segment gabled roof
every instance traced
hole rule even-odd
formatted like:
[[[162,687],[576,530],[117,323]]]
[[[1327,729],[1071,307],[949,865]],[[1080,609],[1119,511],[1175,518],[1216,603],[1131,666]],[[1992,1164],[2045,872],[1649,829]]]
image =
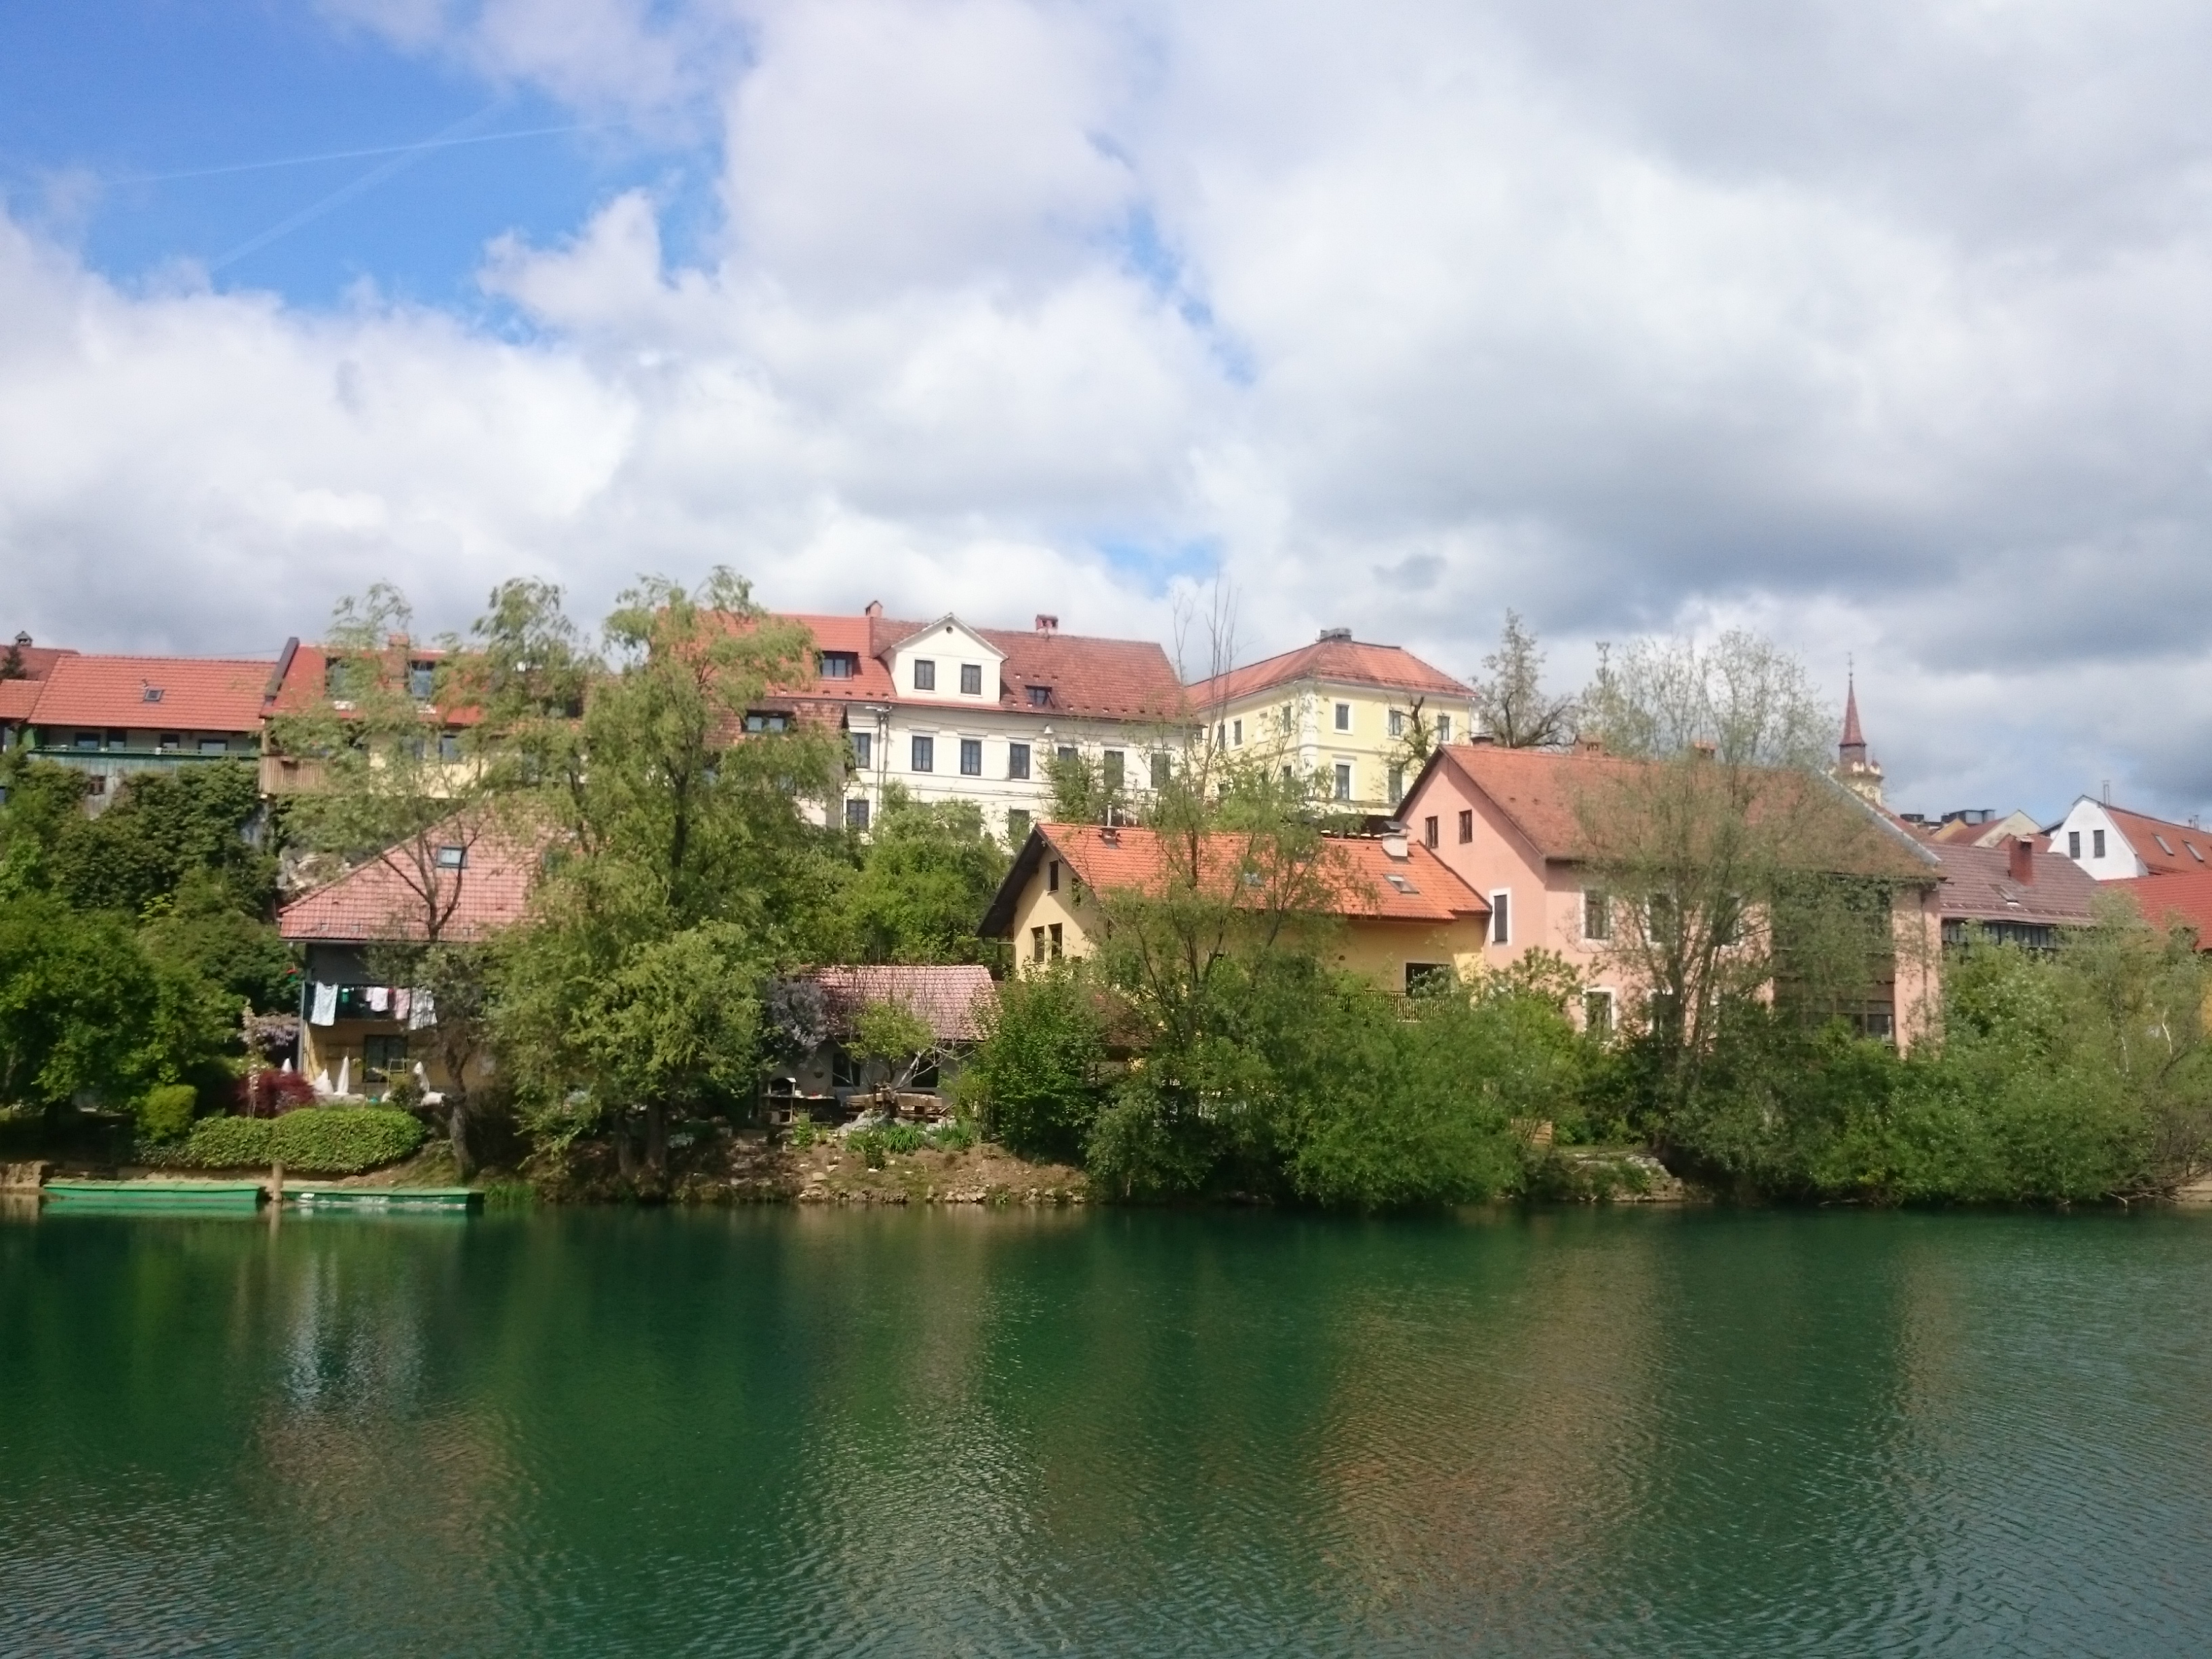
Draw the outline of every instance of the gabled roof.
[[[1471,689],[1400,647],[1359,642],[1348,638],[1325,636],[1316,642],[1194,684],[1187,690],[1190,706],[1201,710],[1277,688],[1310,680],[1376,688],[1421,696],[1469,696]]]
[[[996,994],[988,970],[981,965],[885,965],[827,966],[796,976],[822,987],[836,1035],[852,1036],[862,1010],[874,1004],[890,1004],[903,1007],[925,1020],[938,1042],[973,1042],[982,1037],[982,1014]]]
[[[1407,796],[1407,812],[1434,771],[1449,768],[1468,787],[1486,796],[1538,856],[1549,862],[1579,862],[1596,855],[1583,815],[1609,791],[1628,787],[1652,770],[1656,763],[1583,750],[1565,752],[1510,748],[1489,743],[1443,744],[1432,753]],[[1855,838],[1840,873],[1924,880],[1935,876],[1935,854],[1910,833],[1824,776],[1773,768],[1761,774],[1753,813],[1760,817],[1847,810],[1863,823],[1866,834]]]
[[[2177,921],[2195,930],[2198,950],[2212,948],[2212,872],[2133,878],[2105,883],[2100,885],[2126,894],[2152,926],[2164,927]]]
[[[0,658],[11,649],[15,651],[26,680],[37,681],[48,678],[55,663],[63,659],[81,654],[74,648],[14,644],[11,639],[0,640]]]
[[[1170,720],[1181,708],[1182,690],[1171,664],[1158,643],[1044,632],[981,628],[960,623],[1002,656],[997,704],[1007,710],[1128,720]],[[886,663],[896,647],[954,617],[920,623],[877,616],[847,617],[787,612],[777,619],[803,623],[813,634],[817,651],[848,653],[856,659],[857,672],[850,678],[821,678],[799,690],[806,696],[833,700],[944,708],[964,706],[952,698],[921,697],[899,690]],[[1045,687],[1050,702],[1039,707],[1029,700],[1031,686]]]
[[[416,886],[414,868],[404,852],[392,848],[284,907],[278,913],[279,934],[287,940],[347,943],[419,941],[427,938],[424,897]],[[440,880],[458,878],[461,886],[441,936],[449,942],[476,940],[521,920],[538,866],[537,852],[515,837],[488,829],[466,843],[465,863],[459,872],[440,872]],[[465,839],[457,832],[454,845]]]
[[[31,719],[39,725],[171,729],[234,732],[258,732],[264,690],[272,664],[267,659],[71,654],[57,659],[44,681]]]
[[[1945,919],[2086,925],[2094,921],[2094,902],[2100,884],[2072,860],[2038,851],[2031,859],[2032,882],[2020,884],[2011,878],[2009,848],[1936,842],[1929,844],[1942,865],[1942,882],[1937,894],[1939,915]]]
[[[2125,836],[2132,849],[2151,874],[2193,874],[2212,867],[2212,837],[2203,830],[2098,803],[2117,828]],[[2192,858],[2189,848],[2193,845],[2201,858]]]
[[[972,638],[996,655],[1004,656],[1004,653],[985,637],[981,631],[971,627],[953,613],[947,612],[931,622],[921,624],[904,637],[895,641],[886,648],[890,653],[949,632]]]
[[[1387,920],[1442,924],[1489,914],[1487,902],[1425,847],[1409,842],[1405,859],[1393,858],[1379,838],[1328,837],[1323,844],[1333,864],[1336,890],[1329,913],[1347,920]],[[1109,831],[1097,825],[1048,823],[1034,826],[978,930],[986,937],[1004,937],[1012,927],[1015,905],[1045,856],[1056,855],[1086,884],[1098,891],[1164,891],[1171,873],[1168,851],[1157,830],[1125,825]],[[1249,843],[1244,836],[1217,832],[1207,836],[1200,858],[1206,880],[1242,900],[1245,893],[1240,881]]]

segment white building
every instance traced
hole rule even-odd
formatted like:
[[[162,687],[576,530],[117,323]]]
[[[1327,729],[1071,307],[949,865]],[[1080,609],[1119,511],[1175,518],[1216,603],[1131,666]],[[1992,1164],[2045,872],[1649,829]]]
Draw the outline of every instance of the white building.
[[[2212,868],[2212,837],[2196,824],[2178,823],[2120,809],[2086,795],[2080,797],[2051,833],[2052,849],[2072,860],[2099,881],[2129,879],[2147,875],[2201,872]]]
[[[842,809],[847,825],[866,830],[881,811],[884,791],[895,783],[921,801],[969,799],[981,807],[987,829],[1018,847],[1051,803],[1050,763],[1058,756],[1080,756],[1099,768],[1108,784],[1146,785],[1155,754],[1173,746],[1182,697],[1180,682],[1164,652],[1156,643],[1061,635],[1055,618],[1040,616],[1029,632],[974,627],[951,613],[927,623],[891,619],[872,604],[862,616],[789,615],[814,634],[817,681],[796,695],[816,705],[841,705],[854,762]]]

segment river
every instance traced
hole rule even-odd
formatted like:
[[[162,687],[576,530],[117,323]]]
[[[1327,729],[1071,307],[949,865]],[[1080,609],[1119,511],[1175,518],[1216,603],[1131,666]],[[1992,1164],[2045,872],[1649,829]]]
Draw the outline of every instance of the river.
[[[49,1654],[1578,1654],[2180,1653],[2212,1644],[2212,1218],[1589,1211],[1373,1223],[1260,1214],[768,1211],[497,1214],[471,1220],[72,1217],[0,1220],[0,1651]]]

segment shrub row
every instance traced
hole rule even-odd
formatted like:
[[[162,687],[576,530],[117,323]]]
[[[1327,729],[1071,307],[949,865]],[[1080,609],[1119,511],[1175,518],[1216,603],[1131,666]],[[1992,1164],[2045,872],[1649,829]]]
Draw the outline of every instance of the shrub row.
[[[422,1124],[407,1113],[383,1109],[331,1108],[294,1111],[273,1120],[222,1117],[205,1119],[195,1126],[185,1148],[185,1161],[202,1168],[255,1166],[279,1163],[305,1174],[355,1174],[395,1162],[414,1152],[425,1137]]]

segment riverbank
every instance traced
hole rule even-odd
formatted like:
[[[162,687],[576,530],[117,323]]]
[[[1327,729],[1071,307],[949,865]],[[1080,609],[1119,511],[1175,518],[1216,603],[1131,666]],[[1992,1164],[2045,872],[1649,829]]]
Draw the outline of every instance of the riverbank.
[[[870,1152],[831,1136],[799,1148],[756,1132],[710,1130],[672,1139],[665,1187],[653,1192],[623,1174],[611,1146],[580,1142],[557,1153],[533,1156],[519,1172],[542,1200],[557,1204],[619,1203],[649,1197],[689,1205],[803,1203],[1067,1206],[1090,1202],[1091,1194],[1083,1171],[1064,1164],[1026,1161],[987,1142],[952,1152],[924,1147],[910,1152]]]

